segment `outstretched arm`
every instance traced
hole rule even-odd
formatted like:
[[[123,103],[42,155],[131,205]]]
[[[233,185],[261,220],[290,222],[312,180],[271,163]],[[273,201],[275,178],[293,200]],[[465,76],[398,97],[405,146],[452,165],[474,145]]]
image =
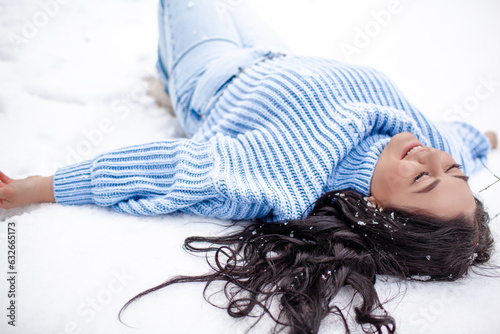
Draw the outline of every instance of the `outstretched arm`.
[[[48,202],[55,202],[53,190],[53,177],[32,176],[22,179],[15,180],[8,177],[4,173],[0,172],[0,208],[7,209],[18,207],[33,203]]]

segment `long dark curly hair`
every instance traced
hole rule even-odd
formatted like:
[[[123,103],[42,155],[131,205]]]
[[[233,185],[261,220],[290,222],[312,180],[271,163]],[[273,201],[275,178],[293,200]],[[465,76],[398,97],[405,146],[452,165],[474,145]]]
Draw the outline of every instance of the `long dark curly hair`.
[[[341,308],[333,302],[342,287],[350,286],[361,298],[358,305],[354,305],[355,319],[366,333],[382,333],[384,328],[390,333],[394,333],[396,328],[395,320],[384,309],[374,286],[377,274],[389,275],[405,279],[453,281],[465,275],[473,264],[485,263],[490,257],[493,242],[488,225],[489,217],[480,201],[476,199],[476,209],[474,217],[460,217],[450,220],[437,220],[427,216],[411,214],[402,210],[387,208],[380,210],[369,203],[367,199],[352,189],[327,193],[317,200],[313,209],[305,218],[279,223],[267,223],[260,220],[254,220],[232,235],[213,237],[188,237],[184,246],[188,251],[213,254],[213,260],[208,260],[213,272],[198,276],[177,276],[130,299],[122,308],[118,316],[134,301],[150,293],[176,283],[193,282],[206,282],[205,291],[214,281],[225,281],[224,292],[228,300],[227,311],[232,317],[256,316],[258,321],[267,313],[276,323],[273,333],[288,329],[288,333],[317,333],[323,319],[330,314],[336,314],[342,319],[346,332],[350,332],[346,317]],[[271,311],[272,302],[280,303],[279,312]]]

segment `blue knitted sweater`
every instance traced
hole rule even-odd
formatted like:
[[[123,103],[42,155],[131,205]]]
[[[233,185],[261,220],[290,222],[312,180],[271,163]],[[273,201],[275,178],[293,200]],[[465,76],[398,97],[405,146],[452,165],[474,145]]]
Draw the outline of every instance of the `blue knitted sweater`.
[[[480,165],[480,158],[487,155],[490,145],[481,132],[466,123],[432,123],[410,104],[386,76],[371,68],[348,65],[322,58],[282,56],[270,59],[266,58],[245,68],[225,86],[206,114],[198,116],[204,120],[196,133],[189,139],[175,139],[124,148],[100,155],[93,159],[59,169],[54,176],[54,190],[57,203],[72,204],[94,203],[103,206],[111,206],[117,211],[143,215],[154,215],[179,211],[230,219],[247,219],[259,217],[271,221],[295,219],[310,209],[310,205],[326,191],[350,188],[369,195],[371,177],[380,153],[393,135],[406,131],[411,132],[424,144],[450,153],[466,173],[473,173]]]

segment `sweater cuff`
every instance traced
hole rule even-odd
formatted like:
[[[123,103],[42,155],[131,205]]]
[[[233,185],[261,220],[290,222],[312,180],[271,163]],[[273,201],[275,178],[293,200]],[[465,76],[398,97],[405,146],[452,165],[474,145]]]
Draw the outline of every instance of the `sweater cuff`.
[[[54,195],[57,203],[64,204],[86,204],[93,203],[91,188],[91,170],[92,160],[88,160],[82,162],[61,168],[56,171],[53,184],[54,190]]]

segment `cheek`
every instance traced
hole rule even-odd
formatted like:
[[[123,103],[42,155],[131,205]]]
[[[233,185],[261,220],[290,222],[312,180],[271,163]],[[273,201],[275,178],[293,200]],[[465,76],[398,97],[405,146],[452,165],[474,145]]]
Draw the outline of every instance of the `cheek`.
[[[385,191],[389,192],[394,193],[400,190],[404,187],[407,187],[414,173],[408,164],[401,163],[400,161],[394,161],[391,163],[387,163],[384,169],[382,174],[381,172],[380,178],[377,183],[381,184]]]
[[[398,161],[400,162],[395,162],[394,167],[394,176],[403,180],[407,181],[413,177],[414,177],[414,168],[412,168],[409,164]]]

